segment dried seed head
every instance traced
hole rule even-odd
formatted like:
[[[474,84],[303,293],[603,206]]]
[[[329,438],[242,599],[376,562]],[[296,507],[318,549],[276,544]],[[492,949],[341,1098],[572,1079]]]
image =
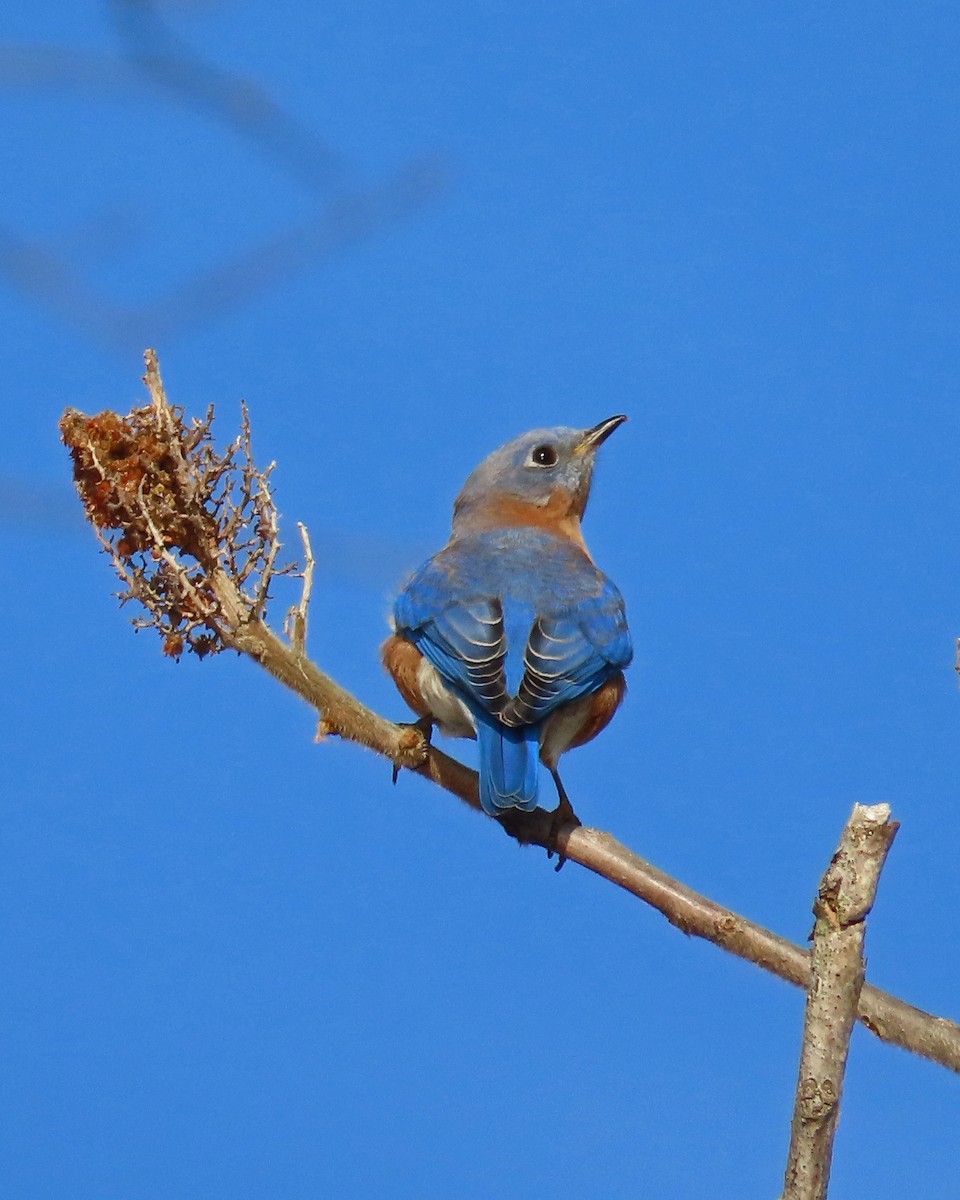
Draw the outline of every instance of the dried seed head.
[[[268,480],[272,466],[260,471],[252,461],[249,418],[244,407],[241,436],[220,452],[212,439],[213,407],[202,421],[185,422],[183,410],[167,403],[155,356],[148,351],[146,381],[153,402],[124,416],[108,411],[89,416],[68,408],[59,426],[73,461],[75,483],[87,516],[126,587],[120,601],[135,599],[148,613],[134,620],[137,627],[155,627],[164,638],[164,653],[178,659],[185,649],[203,657],[229,646],[237,622],[263,618],[273,578],[295,572],[295,566],[275,568],[279,548],[278,519]],[[219,598],[230,593],[231,619],[225,617]]]

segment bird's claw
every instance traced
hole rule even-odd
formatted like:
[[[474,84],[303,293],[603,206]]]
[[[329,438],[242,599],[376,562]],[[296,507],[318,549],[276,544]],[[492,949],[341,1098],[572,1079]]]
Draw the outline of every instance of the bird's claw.
[[[431,744],[434,723],[431,717],[422,717],[413,722],[396,722],[400,728],[417,730],[422,736],[427,745]],[[401,768],[400,763],[394,762],[392,768],[392,783],[396,785]]]
[[[558,804],[552,815],[547,841],[547,858],[551,859],[555,851],[559,857],[555,869],[558,873],[566,862],[566,857],[559,848],[557,843],[561,828],[566,825],[572,825],[579,828],[581,823],[575,812],[555,767],[550,769],[558,792]]]
[[[563,827],[569,825],[579,827],[581,823],[565,793],[560,800],[557,809],[553,812],[547,842],[547,856],[549,860],[557,852],[558,860],[555,869],[556,873],[560,871],[567,859],[557,844],[560,832]]]

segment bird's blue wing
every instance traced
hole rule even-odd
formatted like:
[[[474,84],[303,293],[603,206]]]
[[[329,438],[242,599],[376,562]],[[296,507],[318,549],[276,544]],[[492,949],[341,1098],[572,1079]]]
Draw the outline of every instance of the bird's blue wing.
[[[463,597],[450,589],[448,581],[436,572],[424,572],[414,578],[398,599],[395,608],[396,630],[413,641],[421,652],[445,678],[457,685],[486,711],[495,714],[508,702],[505,669],[507,648],[502,605],[498,598]]]
[[[632,647],[622,597],[613,584],[606,579],[599,595],[579,601],[559,614],[539,616],[534,622],[524,654],[524,673],[515,697],[500,711],[500,720],[512,727],[537,724],[558,706],[595,690],[615,671],[628,665],[632,657]]]

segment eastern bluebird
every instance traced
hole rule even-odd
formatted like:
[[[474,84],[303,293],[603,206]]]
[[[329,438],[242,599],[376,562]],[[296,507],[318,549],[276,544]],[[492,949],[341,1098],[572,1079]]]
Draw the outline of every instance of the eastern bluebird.
[[[450,543],[416,572],[394,603],[394,633],[382,646],[383,663],[409,707],[450,736],[476,738],[479,743],[479,796],[485,813],[502,817],[509,809],[534,810],[538,797],[538,755],[553,777],[560,798],[554,822],[576,818],[556,769],[564,751],[590,741],[607,725],[625,695],[623,671],[633,654],[620,590],[592,563],[581,530],[597,449],[627,417],[618,414],[585,431],[562,427],[530,431],[496,450],[472,472],[455,502]]]

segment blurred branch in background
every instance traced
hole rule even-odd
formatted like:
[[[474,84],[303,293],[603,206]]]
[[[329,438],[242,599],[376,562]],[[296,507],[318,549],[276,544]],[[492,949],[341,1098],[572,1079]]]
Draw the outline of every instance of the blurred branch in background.
[[[203,118],[214,120],[242,137],[252,152],[270,161],[295,186],[308,189],[314,214],[189,275],[180,286],[131,306],[112,301],[92,287],[76,255],[64,250],[59,235],[40,240],[0,227],[0,274],[94,340],[121,349],[148,334],[153,339],[172,336],[246,304],[257,295],[335,253],[412,217],[440,197],[448,187],[447,165],[435,154],[418,155],[380,181],[362,183],[347,157],[327,143],[311,126],[284,108],[260,84],[205,61],[159,17],[159,5],[148,0],[107,0],[108,13],[122,50],[117,57],[70,47],[0,45],[0,85],[48,89],[63,87],[116,95],[121,101],[131,90],[145,88]],[[162,177],[163,163],[156,163],[157,174]]]
[[[393,763],[418,772],[478,810],[477,773],[428,744],[419,728],[393,724],[366,707],[321,671],[305,654],[307,580],[313,577],[308,540],[304,595],[286,624],[293,634],[283,639],[267,625],[265,610],[278,547],[278,532],[266,472],[258,472],[250,460],[248,432],[219,456],[210,441],[212,409],[203,421],[186,422],[184,411],[167,403],[155,354],[148,350],[146,378],[152,403],[123,417],[109,411],[90,418],[69,408],[61,421],[61,430],[74,462],[74,476],[87,516],[126,587],[121,598],[138,600],[148,614],[139,621],[159,628],[166,652],[175,656],[193,647],[206,656],[227,647],[247,654],[319,712],[319,735],[338,735],[374,750]],[[523,844],[538,844],[582,865],[651,904],[682,932],[698,935],[796,985],[809,988],[811,972],[810,952],[705,898],[640,858],[605,832],[568,823],[556,831],[552,814],[539,809],[500,820],[507,832]],[[857,1018],[879,1037],[960,1072],[960,1028],[865,984],[857,1002]],[[244,523],[236,514],[245,511],[254,515]]]
[[[198,273],[181,286],[139,308],[116,305],[99,296],[71,262],[41,243],[31,242],[0,228],[0,271],[25,293],[41,301],[91,338],[122,350],[144,330],[169,337],[241,307],[260,293],[342,249],[362,241],[416,213],[443,191],[446,182],[438,163],[423,162],[411,165],[377,189],[365,192],[355,191],[329,202],[320,217],[289,228],[241,252],[217,266]]]
[[[428,548],[413,542],[360,531],[324,530],[312,536],[317,554],[317,577],[328,582],[343,582],[385,593],[390,590],[428,554]],[[20,532],[34,531],[51,535],[73,537],[87,536],[85,522],[76,508],[75,491],[66,484],[62,487],[40,485],[8,475],[0,474],[0,526]]]
[[[200,57],[163,21],[153,0],[106,0],[109,13],[128,60],[138,78],[145,72],[166,94],[198,112],[209,114],[231,127],[262,154],[313,191],[331,187],[351,171],[349,161],[294,115],[286,111],[256,82],[217,67]]]
[[[14,528],[21,532],[32,531],[75,536],[83,530],[83,523],[79,520],[66,488],[46,487],[5,475],[0,475],[0,524]]]

